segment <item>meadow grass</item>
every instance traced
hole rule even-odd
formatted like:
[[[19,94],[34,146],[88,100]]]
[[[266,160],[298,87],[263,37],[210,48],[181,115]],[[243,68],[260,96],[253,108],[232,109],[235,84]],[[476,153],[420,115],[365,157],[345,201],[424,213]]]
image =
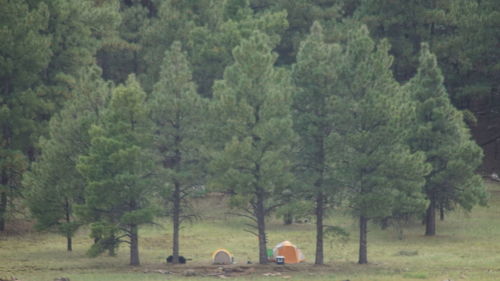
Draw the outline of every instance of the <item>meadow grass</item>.
[[[142,227],[140,231],[140,256],[142,265],[138,267],[128,267],[128,250],[126,245],[121,246],[116,257],[101,256],[96,258],[88,258],[85,253],[92,242],[86,229],[80,229],[74,240],[74,249],[72,253],[65,252],[65,239],[55,234],[30,232],[14,235],[0,235],[0,279],[7,279],[13,276],[24,281],[51,281],[60,276],[68,277],[73,281],[178,280],[205,280],[219,278],[207,276],[210,272],[216,271],[218,267],[210,265],[211,253],[218,248],[226,248],[234,254],[237,263],[232,267],[239,266],[252,273],[236,277],[241,280],[266,280],[273,279],[312,280],[390,281],[397,280],[500,280],[500,184],[487,183],[492,196],[488,207],[476,207],[470,214],[460,210],[449,213],[444,221],[438,221],[437,237],[424,237],[424,226],[416,222],[404,229],[404,240],[399,240],[397,231],[391,228],[382,230],[374,224],[369,225],[368,265],[357,265],[357,221],[341,210],[335,210],[329,215],[328,224],[345,227],[352,235],[344,245],[337,241],[325,242],[325,266],[314,266],[315,226],[309,223],[284,226],[279,219],[270,218],[268,222],[268,234],[269,248],[284,240],[289,240],[300,247],[306,256],[306,263],[297,265],[277,266],[246,265],[249,260],[254,264],[258,257],[256,237],[244,231],[246,220],[229,214],[229,210],[221,196],[210,196],[193,201],[195,211],[199,214],[201,220],[184,224],[181,234],[181,254],[192,260],[185,265],[172,266],[165,264],[165,259],[171,252],[172,233],[168,220],[160,220],[157,224]],[[194,269],[199,275],[194,277],[185,277],[181,274],[188,269]],[[269,277],[263,276],[267,272],[280,272],[280,275]],[[169,271],[173,274],[162,274],[159,270]]]

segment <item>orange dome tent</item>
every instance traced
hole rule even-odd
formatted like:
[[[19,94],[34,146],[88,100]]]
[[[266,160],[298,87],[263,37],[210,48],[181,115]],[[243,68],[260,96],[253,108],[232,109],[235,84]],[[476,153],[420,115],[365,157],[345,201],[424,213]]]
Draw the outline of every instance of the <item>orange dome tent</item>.
[[[289,241],[284,241],[275,246],[273,250],[273,257],[275,260],[277,256],[284,256],[285,258],[285,263],[288,264],[293,264],[302,262],[306,259],[305,258],[300,249],[299,249]]]

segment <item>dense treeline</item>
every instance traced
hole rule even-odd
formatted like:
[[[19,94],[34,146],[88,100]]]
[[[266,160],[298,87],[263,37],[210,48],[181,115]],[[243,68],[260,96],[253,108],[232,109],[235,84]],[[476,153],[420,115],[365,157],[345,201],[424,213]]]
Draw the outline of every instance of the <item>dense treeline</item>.
[[[91,0],[0,0],[0,231],[4,231],[7,218],[27,206],[40,229],[56,230],[67,238],[67,251],[72,249],[71,238],[80,225],[89,225],[94,242],[88,254],[113,253],[122,241],[130,245],[130,265],[139,265],[139,227],[158,216],[171,215],[173,226],[173,261],[178,263],[180,225],[189,217],[188,198],[196,189],[205,188],[227,192],[238,214],[252,221],[247,230],[259,238],[259,263],[267,263],[266,216],[283,209],[288,218],[294,215],[289,206],[301,201],[316,219],[316,264],[323,264],[324,217],[329,208],[343,203],[359,219],[360,233],[359,263],[367,263],[367,232],[369,220],[383,225],[424,218],[427,236],[436,234],[436,214],[460,207],[468,210],[488,199],[479,176],[474,175],[482,160],[482,149],[472,140],[466,122],[473,123],[478,104],[488,100],[488,116],[495,117],[499,106],[500,73],[498,39],[500,35],[500,8],[494,0],[460,1],[433,0],[424,2],[343,0],[237,0],[169,1],[141,0],[105,1]]]

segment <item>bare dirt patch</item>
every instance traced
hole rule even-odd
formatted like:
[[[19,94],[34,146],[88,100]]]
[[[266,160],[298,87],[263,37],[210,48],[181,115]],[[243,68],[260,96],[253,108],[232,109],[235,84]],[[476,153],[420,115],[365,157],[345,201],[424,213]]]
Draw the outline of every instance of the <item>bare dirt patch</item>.
[[[291,278],[291,275],[298,272],[308,272],[329,271],[333,268],[329,266],[315,266],[311,264],[285,265],[270,264],[266,265],[253,264],[247,265],[203,265],[188,264],[184,265],[164,265],[161,269],[147,268],[142,272],[149,274],[165,274],[183,276],[209,276],[222,278],[246,276],[252,275],[272,277]]]

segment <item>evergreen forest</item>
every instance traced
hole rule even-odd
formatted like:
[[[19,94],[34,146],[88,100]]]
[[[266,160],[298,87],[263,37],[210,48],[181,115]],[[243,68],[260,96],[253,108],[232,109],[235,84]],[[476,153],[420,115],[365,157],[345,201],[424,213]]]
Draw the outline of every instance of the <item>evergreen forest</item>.
[[[128,265],[141,266],[141,229],[166,219],[172,236],[169,246],[162,245],[174,264],[183,262],[182,233],[186,224],[203,222],[191,206],[209,194],[222,194],[232,215],[243,219],[245,235],[256,237],[254,263],[269,264],[269,220],[278,217],[285,227],[306,216],[314,226],[314,255],[307,262],[325,265],[325,251],[331,237],[339,239],[354,235],[358,239],[357,264],[370,264],[371,229],[397,227],[402,238],[407,224],[422,224],[422,236],[430,238],[440,235],[439,223],[455,212],[469,213],[475,207],[491,204],[485,177],[497,180],[500,169],[500,3],[496,0],[431,0],[421,1],[381,0],[0,0],[0,237],[11,232],[21,220],[32,222],[34,231],[57,233],[67,246],[59,251],[73,251],[75,234],[84,230],[88,239],[86,256],[116,255],[119,248],[127,249]],[[327,223],[341,211],[355,221],[357,232],[349,234],[344,226]]]

